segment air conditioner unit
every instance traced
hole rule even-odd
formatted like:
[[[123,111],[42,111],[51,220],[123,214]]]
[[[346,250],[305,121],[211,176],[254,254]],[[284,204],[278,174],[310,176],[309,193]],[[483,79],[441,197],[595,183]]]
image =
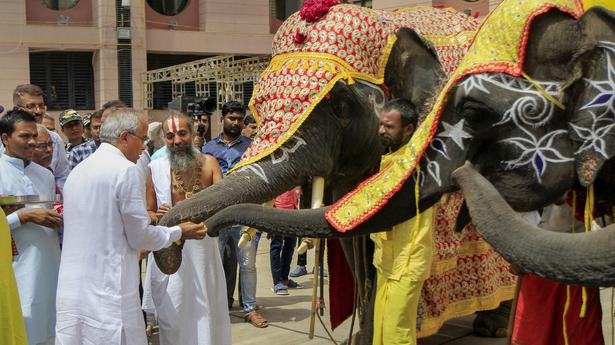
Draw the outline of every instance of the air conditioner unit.
[[[120,39],[131,39],[131,29],[128,27],[118,27],[117,30],[117,38]]]

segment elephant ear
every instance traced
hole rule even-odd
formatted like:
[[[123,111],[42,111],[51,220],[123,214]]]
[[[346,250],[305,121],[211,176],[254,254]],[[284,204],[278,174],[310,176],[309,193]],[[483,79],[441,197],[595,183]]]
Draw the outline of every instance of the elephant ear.
[[[564,81],[572,75],[572,67],[570,63],[578,49],[581,41],[581,33],[575,20],[571,16],[556,9],[553,9],[536,17],[531,25],[525,52],[523,67],[523,71],[535,80],[546,81]]]
[[[584,187],[594,182],[605,161],[615,156],[615,13],[602,7],[592,7],[579,19],[579,26],[583,33],[583,44],[576,57],[575,63],[579,77],[572,85],[568,93],[573,97],[570,102],[570,137],[576,150],[576,168],[579,181]]]
[[[391,51],[387,64],[385,75],[385,83],[394,98],[403,98],[409,100],[419,109],[423,107],[428,99],[434,96],[439,81],[445,78],[444,72],[434,49],[429,42],[422,38],[410,28],[402,28],[397,31],[397,39]]]

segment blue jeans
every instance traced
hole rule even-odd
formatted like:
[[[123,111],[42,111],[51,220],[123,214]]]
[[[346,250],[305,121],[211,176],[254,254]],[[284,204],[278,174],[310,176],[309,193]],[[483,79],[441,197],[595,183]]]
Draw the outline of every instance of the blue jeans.
[[[257,277],[255,265],[256,255],[256,242],[253,240],[242,248],[237,247],[240,237],[240,226],[234,226],[229,230],[221,231],[218,239],[220,252],[224,261],[224,250],[226,242],[230,240],[232,246],[235,248],[237,260],[240,270],[239,276],[240,278],[240,290],[244,313],[249,313],[255,310],[256,302],[255,297],[256,291]],[[235,287],[234,280],[229,285],[229,275],[225,273],[227,277],[227,288],[229,291],[229,296],[233,296]]]
[[[273,281],[274,285],[280,282],[287,281],[290,270],[290,266],[295,246],[297,241],[296,237],[288,237],[277,235],[273,235],[271,239],[270,248],[270,263]]]

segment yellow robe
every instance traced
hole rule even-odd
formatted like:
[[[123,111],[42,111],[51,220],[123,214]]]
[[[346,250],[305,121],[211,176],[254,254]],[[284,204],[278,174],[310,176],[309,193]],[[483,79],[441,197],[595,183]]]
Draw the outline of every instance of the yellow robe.
[[[432,209],[430,208],[418,216],[397,225],[389,231],[371,234],[375,247],[373,263],[377,270],[377,285],[374,315],[374,328],[373,345],[387,345],[416,344],[416,329],[417,309],[424,280],[429,277],[434,250],[432,228]],[[383,157],[381,166],[385,166],[396,153]]]
[[[12,265],[12,251],[10,231],[5,214],[0,207],[0,344],[7,345],[28,345],[24,321]]]

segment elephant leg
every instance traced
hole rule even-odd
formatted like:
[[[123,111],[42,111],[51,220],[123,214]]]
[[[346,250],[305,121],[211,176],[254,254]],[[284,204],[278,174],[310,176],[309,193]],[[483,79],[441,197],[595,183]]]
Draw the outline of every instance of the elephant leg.
[[[503,301],[498,308],[491,310],[477,312],[477,315],[473,323],[474,333],[486,337],[491,337],[502,338],[507,337],[507,328],[511,309],[512,301]]]

